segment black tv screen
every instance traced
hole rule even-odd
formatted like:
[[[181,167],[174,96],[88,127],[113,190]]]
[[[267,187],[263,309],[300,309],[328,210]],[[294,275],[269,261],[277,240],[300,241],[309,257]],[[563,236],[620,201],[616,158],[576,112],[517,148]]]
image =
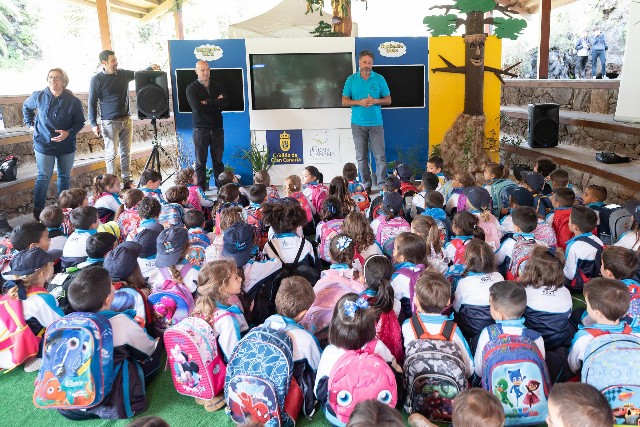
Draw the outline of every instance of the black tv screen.
[[[250,65],[250,75],[252,86],[252,106],[253,110],[291,109],[342,108],[341,100],[343,87],[347,77],[353,73],[352,52],[341,52],[339,53],[298,53],[276,54],[253,54],[249,55]]]
[[[231,103],[222,111],[227,111],[240,112],[244,111],[244,91],[243,72],[242,68],[216,69],[211,68],[211,79],[218,81],[222,84]],[[188,85],[197,79],[195,68],[189,69],[176,69],[176,78],[178,109],[179,113],[191,113],[192,111],[187,99],[186,93],[186,89]]]
[[[394,108],[425,107],[425,69],[424,65],[401,65],[377,66],[373,65],[372,69],[384,77],[389,87],[392,101],[392,105],[382,108]]]

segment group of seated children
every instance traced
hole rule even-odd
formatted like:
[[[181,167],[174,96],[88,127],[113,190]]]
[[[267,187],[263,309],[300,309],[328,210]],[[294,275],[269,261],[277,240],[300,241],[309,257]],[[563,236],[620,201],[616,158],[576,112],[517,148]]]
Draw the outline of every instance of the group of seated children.
[[[640,201],[630,201],[623,208],[633,220],[630,230],[606,247],[598,235],[614,236],[613,230],[603,227],[615,208],[605,205],[606,188],[591,184],[580,199],[568,181],[569,176],[543,157],[530,172],[514,167],[515,182],[506,178],[510,171],[497,164],[486,165],[483,187],[470,172],[458,171],[447,181],[441,158],[430,157],[420,185],[414,188],[407,165],[399,165],[373,200],[358,181],[355,165],[349,163],[326,187],[321,172],[313,165],[285,179],[281,197],[264,170],[254,174],[255,184],[244,189],[231,170],[220,175],[217,201],[210,200],[196,183],[191,167],[178,172],[175,185],[162,194],[160,173],[144,170],[141,187],[121,193],[119,178],[107,174],[96,176],[92,201],[83,190],[72,189],[62,193],[58,205],[44,208],[39,221],[17,226],[2,245],[13,249],[3,256],[3,299],[16,312],[23,328],[19,339],[29,345],[0,350],[0,369],[10,369],[23,364],[27,372],[39,371],[33,400],[37,407],[55,408],[68,419],[127,418],[146,409],[145,382],[157,373],[164,347],[175,387],[211,412],[226,405],[234,421],[266,422],[271,417],[313,416],[317,401],[331,425],[369,425],[383,407],[404,407],[412,425],[432,426],[427,419],[465,425],[503,425],[505,418],[544,422],[546,415],[557,425],[576,425],[566,421],[600,409],[600,399],[583,400],[591,390],[578,385],[553,385],[577,378],[597,336],[617,334],[638,335],[639,295]],[[65,365],[65,351],[74,351],[84,337],[70,338],[63,352],[60,337],[73,336],[72,324],[88,316],[109,340],[83,346],[76,363]],[[250,378],[277,384],[277,374],[265,379],[266,367],[289,360],[290,373],[276,389],[277,399],[250,393]],[[172,337],[180,330],[200,332],[212,357],[196,359],[197,350],[183,350]],[[98,375],[90,361],[101,354],[113,364],[100,393],[86,393],[87,375]],[[573,309],[572,293],[584,293],[586,309]],[[228,377],[218,377],[207,363],[225,364]],[[282,395],[300,394],[297,406],[286,406]],[[584,409],[565,414],[559,408],[574,404]],[[594,415],[582,425],[600,425]],[[385,405],[357,404],[372,399]],[[472,390],[480,386],[494,395]]]

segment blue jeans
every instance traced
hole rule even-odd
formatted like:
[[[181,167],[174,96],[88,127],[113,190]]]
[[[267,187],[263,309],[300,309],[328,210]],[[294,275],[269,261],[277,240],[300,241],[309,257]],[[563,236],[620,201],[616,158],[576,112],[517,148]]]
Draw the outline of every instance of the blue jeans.
[[[597,73],[596,67],[598,58],[600,58],[601,72],[602,78],[605,78],[606,74],[606,55],[604,50],[592,50],[591,54],[592,76],[595,77]]]
[[[62,191],[70,188],[71,171],[74,163],[75,152],[61,155],[47,155],[35,151],[38,173],[35,184],[34,191],[34,210],[42,210],[45,206],[48,188],[53,174],[54,163],[57,163],[57,186],[58,194]]]
[[[378,126],[360,126],[352,123],[351,125],[353,138],[356,152],[356,158],[361,179],[364,186],[370,188],[372,184],[371,177],[370,168],[368,160],[368,151],[370,146],[375,158],[376,166],[377,185],[383,185],[387,178],[387,168],[385,152],[384,129],[382,125]]]

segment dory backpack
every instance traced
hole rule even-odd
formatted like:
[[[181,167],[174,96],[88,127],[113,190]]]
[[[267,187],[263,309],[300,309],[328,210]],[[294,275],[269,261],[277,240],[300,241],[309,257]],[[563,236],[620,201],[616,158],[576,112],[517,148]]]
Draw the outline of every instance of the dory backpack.
[[[544,423],[548,412],[547,402],[550,386],[549,374],[543,357],[534,341],[539,338],[540,334],[530,329],[524,329],[521,336],[505,334],[500,323],[487,326],[490,340],[482,351],[482,387],[497,396],[501,402],[506,416],[506,425],[524,425]]]
[[[284,332],[279,331],[266,327],[256,327],[240,340],[229,359],[224,386],[225,400],[227,404],[227,412],[235,423],[239,424],[249,421],[254,421],[262,424],[267,427],[280,426],[291,427],[295,425],[294,417],[298,414],[290,414],[286,412],[285,402],[293,376],[293,346],[291,338]]]
[[[77,312],[68,315],[52,323],[47,329],[44,339],[42,364],[36,382],[33,400],[35,407],[54,409],[85,409],[99,405],[110,392],[115,375],[114,370],[114,358],[113,335],[110,322],[103,314],[93,313]]]
[[[457,395],[468,388],[468,384],[465,374],[466,370],[460,348],[452,340],[454,336],[456,327],[455,322],[448,320],[442,323],[440,333],[430,335],[419,316],[415,314],[410,321],[417,339],[410,342],[406,350],[406,357],[404,365],[404,387],[407,392],[404,409],[408,414],[419,413],[434,421],[451,421],[453,401]]]
[[[163,337],[168,359],[167,363],[170,368],[174,386],[180,394],[206,400],[211,399],[223,390],[226,371],[226,367],[218,350],[217,341],[211,326],[203,319],[196,317],[187,317],[177,324],[167,329]],[[214,314],[214,321],[229,314],[226,310],[222,315],[215,316],[218,310]]]
[[[377,340],[373,339],[361,350],[348,350],[340,357],[331,370],[327,383],[328,391],[328,405],[338,421],[346,424],[352,412],[357,404],[364,401],[374,399],[394,409],[398,399],[396,378],[393,371],[379,355],[374,352]]]
[[[620,408],[631,407],[639,408],[640,404],[640,373],[637,368],[640,364],[640,338],[631,334],[631,329],[627,324],[622,333],[613,333],[591,328],[584,329],[595,337],[586,347],[584,360],[581,375],[581,381],[590,384],[596,388],[603,394],[613,411],[616,419],[615,424],[628,424],[625,420],[626,411],[619,411]]]
[[[190,264],[197,266],[202,266],[205,261],[205,253],[206,249],[211,243],[210,238],[203,232],[189,232],[188,236],[189,240],[189,248],[186,254],[185,259]]]

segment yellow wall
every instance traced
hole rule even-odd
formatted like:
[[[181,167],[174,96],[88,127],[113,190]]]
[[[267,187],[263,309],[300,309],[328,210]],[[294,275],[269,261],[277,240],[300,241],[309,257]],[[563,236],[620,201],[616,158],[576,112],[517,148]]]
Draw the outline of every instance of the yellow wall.
[[[455,73],[431,72],[432,68],[446,67],[446,65],[438,55],[441,55],[456,66],[464,66],[465,56],[465,45],[462,36],[429,37],[429,132],[430,152],[435,145],[439,145],[448,130],[464,108],[464,74]],[[485,135],[490,137],[491,131],[495,131],[495,137],[499,140],[499,121],[501,84],[497,77],[492,73],[485,71],[484,90],[484,109],[486,120]],[[501,69],[501,40],[494,36],[489,36],[486,41],[485,48],[485,65]],[[494,161],[498,160],[497,147],[489,153]]]

